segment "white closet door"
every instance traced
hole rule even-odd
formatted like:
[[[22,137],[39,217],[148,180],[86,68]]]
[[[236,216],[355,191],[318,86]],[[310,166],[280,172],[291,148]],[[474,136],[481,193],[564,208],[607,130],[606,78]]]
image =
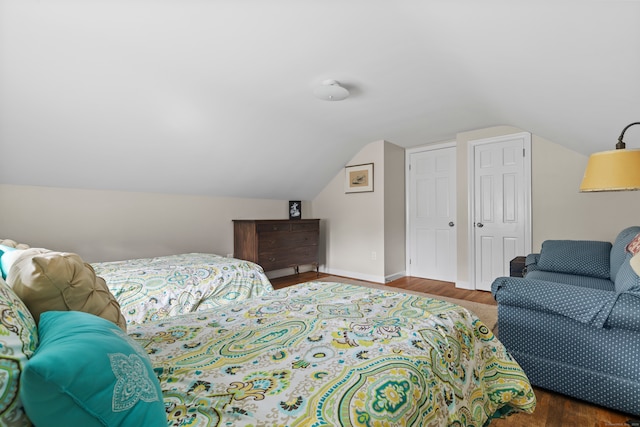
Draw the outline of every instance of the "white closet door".
[[[530,251],[529,220],[529,191],[525,164],[529,157],[528,152],[530,145],[530,135],[525,133],[488,140],[474,145],[473,154],[473,212],[472,225],[474,245],[474,273],[475,289],[490,291],[493,280],[497,277],[509,275],[509,263],[514,257],[525,255]]]
[[[456,277],[456,146],[449,146],[444,148],[413,152],[409,154],[408,190],[409,204],[409,231],[408,235],[409,263],[408,269],[411,276],[454,282]]]

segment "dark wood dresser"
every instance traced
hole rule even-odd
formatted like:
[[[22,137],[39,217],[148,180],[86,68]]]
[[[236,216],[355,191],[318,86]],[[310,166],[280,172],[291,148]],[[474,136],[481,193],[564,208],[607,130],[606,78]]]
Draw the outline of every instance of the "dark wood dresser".
[[[299,265],[313,265],[318,272],[319,256],[319,219],[301,219],[299,220],[234,220],[234,258],[244,259],[259,264],[266,271],[288,268],[294,268],[295,273],[299,272]]]

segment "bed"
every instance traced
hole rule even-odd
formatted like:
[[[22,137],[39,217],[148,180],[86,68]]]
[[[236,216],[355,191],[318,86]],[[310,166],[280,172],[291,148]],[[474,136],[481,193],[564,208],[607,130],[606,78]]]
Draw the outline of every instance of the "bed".
[[[67,301],[87,282],[90,299],[101,293],[105,307],[114,308],[114,298],[92,267],[73,254],[34,251],[22,253],[10,267],[6,282],[0,280],[0,426],[101,426],[105,425],[158,427],[279,426],[440,426],[444,425],[485,426],[493,419],[518,411],[532,413],[535,407],[535,395],[525,373],[484,323],[464,307],[422,296],[335,282],[312,281],[236,301],[231,298],[206,310],[202,304],[123,325],[111,312],[84,312],[85,304],[73,309],[48,308],[36,313],[31,307],[32,299],[63,282],[75,284],[60,290],[60,299]],[[120,270],[112,263],[110,272],[127,276],[139,271],[131,261]],[[185,266],[158,260],[158,265],[195,268],[192,256]],[[140,262],[148,273],[153,262]],[[162,288],[173,288],[164,275]],[[28,292],[20,291],[22,285],[28,286]],[[47,295],[47,304],[55,302]]]
[[[109,262],[91,263],[97,276],[102,277],[120,305],[127,324],[137,324],[195,311],[203,311],[264,294],[273,290],[271,283],[260,266],[252,262],[205,253],[190,253],[184,254]]]
[[[215,310],[182,315],[129,328],[129,335],[147,351],[160,381],[170,426],[241,426],[440,425],[482,426],[489,420],[516,411],[532,412],[535,406],[535,396],[525,374],[489,329],[474,315],[464,308],[440,300],[341,283],[316,281],[300,284],[251,299],[243,304],[228,305]]]

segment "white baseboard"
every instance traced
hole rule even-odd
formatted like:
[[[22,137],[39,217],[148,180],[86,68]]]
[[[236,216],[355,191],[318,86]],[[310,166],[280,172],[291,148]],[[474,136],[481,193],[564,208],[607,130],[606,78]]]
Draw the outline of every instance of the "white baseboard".
[[[385,283],[391,282],[391,281],[399,279],[406,276],[406,272],[404,271],[400,272],[398,272],[394,274],[388,275],[385,278]]]
[[[369,275],[356,272],[336,269],[329,269],[322,267],[318,271],[328,274],[350,278],[359,280],[363,280],[383,284],[406,276],[405,271],[398,272],[390,275],[384,276]],[[294,274],[292,267],[287,269],[275,270],[267,272],[266,274],[269,279],[273,279]],[[316,269],[312,266],[300,266],[298,271],[303,272],[313,271]]]
[[[320,271],[324,273],[333,275],[346,277],[354,279],[363,280],[383,284],[385,283],[385,277],[383,276],[369,275],[351,271],[345,271],[345,270],[321,268]]]
[[[471,290],[476,290],[472,288],[469,282],[465,281],[456,281],[455,283],[455,287],[457,288]]]

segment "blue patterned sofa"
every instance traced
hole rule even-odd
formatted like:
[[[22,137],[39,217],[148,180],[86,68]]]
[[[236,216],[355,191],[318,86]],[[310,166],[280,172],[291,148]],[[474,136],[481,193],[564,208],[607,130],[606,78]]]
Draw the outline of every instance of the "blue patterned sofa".
[[[591,241],[553,240],[545,241],[539,254],[532,254],[527,257],[525,278],[499,277],[492,283],[492,293],[498,304],[498,337],[522,367],[533,385],[634,415],[640,415],[640,279],[634,270],[640,257],[633,258],[638,249],[640,225],[621,230],[614,243]]]

